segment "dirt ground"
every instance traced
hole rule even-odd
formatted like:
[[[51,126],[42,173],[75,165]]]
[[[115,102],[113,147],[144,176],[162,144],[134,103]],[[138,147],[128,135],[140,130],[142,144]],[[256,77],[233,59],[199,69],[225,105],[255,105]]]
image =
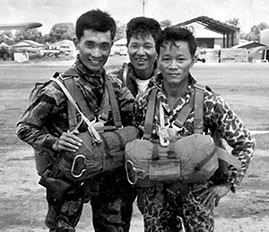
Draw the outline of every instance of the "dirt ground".
[[[236,194],[231,193],[221,200],[220,205],[215,209],[216,219],[216,232],[269,232],[269,226],[269,142],[269,133],[256,134],[256,131],[269,131],[269,111],[268,107],[269,97],[269,64],[197,64],[193,71],[193,75],[203,84],[207,84],[224,97],[243,120],[248,128],[255,133],[257,144],[255,154],[242,185],[237,188]],[[69,63],[55,64],[12,64],[0,63],[0,151],[1,155],[0,170],[0,231],[7,232],[39,232],[48,231],[44,224],[44,220],[47,208],[45,198],[45,189],[38,184],[38,177],[36,173],[33,152],[31,148],[17,139],[15,135],[15,126],[26,106],[29,92],[36,81],[45,81],[55,71],[63,71]],[[91,214],[90,204],[86,204],[78,228],[80,232],[92,231]],[[135,205],[131,229],[131,232],[143,231],[143,220]],[[111,59],[109,67],[116,67],[119,63]]]

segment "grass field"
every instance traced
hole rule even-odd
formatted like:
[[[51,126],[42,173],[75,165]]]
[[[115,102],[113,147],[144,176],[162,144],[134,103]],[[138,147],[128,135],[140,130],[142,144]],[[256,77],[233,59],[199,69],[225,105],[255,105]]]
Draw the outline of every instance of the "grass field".
[[[43,221],[46,213],[46,205],[43,188],[37,184],[38,178],[35,172],[33,153],[30,147],[18,140],[15,135],[15,126],[27,105],[28,96],[35,82],[44,82],[56,71],[64,71],[71,63],[60,63],[12,64],[0,63],[0,149],[1,153],[0,174],[0,231],[26,231],[46,231]],[[252,131],[269,131],[269,64],[246,64],[197,64],[193,69],[192,73],[199,83],[209,85],[215,92],[220,93]],[[216,232],[241,231],[248,232],[269,231],[268,217],[269,211],[269,158],[268,154],[269,146],[269,134],[256,134],[257,146],[254,158],[242,186],[238,189],[237,194],[230,194],[224,199],[216,210]],[[91,231],[90,206],[86,205],[79,227],[79,231]],[[136,208],[131,232],[142,231],[142,224],[141,217]],[[117,61],[115,57],[111,57],[106,68],[114,68],[119,66],[123,60]]]

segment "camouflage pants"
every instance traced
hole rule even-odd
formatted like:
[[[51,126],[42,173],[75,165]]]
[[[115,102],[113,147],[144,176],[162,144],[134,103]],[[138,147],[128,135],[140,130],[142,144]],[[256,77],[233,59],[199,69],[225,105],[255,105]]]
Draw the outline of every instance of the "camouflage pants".
[[[93,225],[96,232],[127,232],[129,231],[132,214],[133,207],[133,203],[135,199],[136,195],[134,187],[129,184],[126,178],[125,169],[118,169],[117,172],[110,173],[110,172],[102,174],[102,176],[95,178],[94,183],[90,183],[91,189],[91,203],[93,215]]]
[[[177,232],[182,231],[183,225],[186,232],[214,232],[214,223],[213,206],[210,208],[203,207],[201,203],[195,196],[196,193],[190,191],[183,199],[178,195],[175,199],[167,194],[164,189],[160,191],[156,186],[152,186],[154,187],[145,188],[143,193],[144,197],[144,208],[143,212],[144,222],[144,226],[145,232]]]
[[[90,199],[92,210],[92,219],[95,232],[127,232],[129,231],[132,214],[132,205],[136,196],[135,192],[132,186],[130,186],[126,179],[124,170],[117,170],[117,173],[106,173],[96,177],[92,180],[90,180],[82,186],[73,186],[66,194],[63,202],[57,202],[48,195],[47,196],[49,207],[49,211],[46,220],[46,225],[54,232],[74,232],[75,228],[79,221],[82,211],[84,203]]]
[[[45,220],[45,224],[49,227],[50,231],[57,232],[74,232],[75,228],[79,221],[82,212],[83,206],[83,189],[76,188],[72,188],[74,189],[71,189],[66,193],[64,198],[62,202],[56,201],[50,194],[48,190],[47,192],[48,212]]]

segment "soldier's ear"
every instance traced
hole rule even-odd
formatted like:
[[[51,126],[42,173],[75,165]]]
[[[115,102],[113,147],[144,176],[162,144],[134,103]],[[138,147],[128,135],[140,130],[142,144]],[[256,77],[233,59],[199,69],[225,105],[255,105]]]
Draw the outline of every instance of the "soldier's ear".
[[[76,49],[78,49],[79,43],[78,39],[76,38],[74,38],[73,41],[75,45]]]
[[[192,65],[198,61],[198,55],[196,53],[193,57],[193,64]]]

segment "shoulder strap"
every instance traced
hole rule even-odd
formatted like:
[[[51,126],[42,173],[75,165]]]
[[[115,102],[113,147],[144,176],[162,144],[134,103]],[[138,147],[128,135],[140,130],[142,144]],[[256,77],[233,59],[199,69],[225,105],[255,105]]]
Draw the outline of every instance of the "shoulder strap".
[[[93,114],[90,110],[84,97],[82,93],[78,88],[74,79],[75,78],[66,78],[65,80],[64,78],[64,83],[67,89],[75,100],[79,108],[83,113],[90,121],[94,118]],[[77,110],[74,106],[69,100],[68,103],[68,108],[69,126],[71,130],[75,128],[78,124],[77,118],[78,114]]]
[[[149,99],[148,103],[147,108],[145,119],[144,128],[144,133],[143,138],[148,139],[152,138],[151,137],[152,130],[153,126],[153,122],[155,110],[156,100],[157,93],[157,89],[155,88],[153,89],[152,89],[149,95]]]
[[[181,127],[183,126],[186,120],[193,108],[194,108],[194,133],[197,133],[202,134],[203,132],[203,107],[204,91],[204,87],[198,84],[194,84],[194,93],[191,97],[189,103],[183,106],[183,107],[177,116],[176,120],[175,121],[175,125]]]
[[[202,134],[203,133],[204,125],[204,121],[203,117],[204,113],[203,103],[204,99],[204,90],[205,90],[204,86],[202,86],[196,83],[194,87],[195,87],[194,105],[194,133]]]
[[[69,128],[71,131],[76,128],[77,124],[78,124],[77,117],[77,111],[73,104],[69,101],[67,103],[68,112],[69,124]],[[73,78],[72,78],[65,80],[65,84],[71,95],[74,96],[74,91],[75,93],[74,87],[74,83]]]
[[[120,112],[117,100],[116,99],[115,93],[110,79],[106,79],[106,83],[109,95],[109,98],[112,110],[112,114],[114,123],[117,128],[120,128],[122,125],[121,119]]]
[[[73,68],[71,68],[67,70],[60,76],[63,81],[67,89],[75,100],[75,101],[85,116],[91,120],[94,119],[93,114],[90,110],[84,97],[82,93],[76,84],[74,78],[78,77],[78,75]],[[122,126],[119,108],[116,98],[113,86],[110,79],[106,79],[106,84],[108,91],[109,96],[109,100],[111,105],[113,120],[116,127],[119,128]],[[69,100],[68,103],[68,110],[70,129],[75,129],[78,124],[77,117],[78,113],[76,108]]]
[[[79,78],[79,76],[73,67],[71,67],[62,73],[60,76],[65,86],[66,87],[70,94],[74,99],[77,105],[81,111],[90,121],[94,119],[93,114],[90,110],[84,97],[81,91],[79,90],[74,78]],[[77,127],[78,123],[77,116],[78,116],[78,112],[76,108],[71,102],[72,101],[68,101],[68,108],[69,126],[71,130],[72,130]]]
[[[62,90],[68,99],[73,105],[79,113],[83,121],[87,124],[88,128],[88,130],[91,134],[92,135],[95,142],[100,143],[102,141],[100,136],[96,130],[95,131],[94,125],[95,121],[94,119],[93,123],[86,117],[80,109],[79,107],[69,92],[65,86],[60,80],[53,77],[51,77],[50,80],[55,81],[59,86]]]
[[[189,104],[188,102],[186,105],[185,104],[178,114],[174,123],[176,126],[181,127],[182,127],[186,120],[192,110],[194,106],[194,100],[195,96],[194,95],[196,94],[192,94],[190,98]]]
[[[126,63],[124,63],[123,78],[122,76],[123,80],[122,78],[123,82],[123,83],[126,87],[127,85],[127,80],[128,68],[128,64]]]

